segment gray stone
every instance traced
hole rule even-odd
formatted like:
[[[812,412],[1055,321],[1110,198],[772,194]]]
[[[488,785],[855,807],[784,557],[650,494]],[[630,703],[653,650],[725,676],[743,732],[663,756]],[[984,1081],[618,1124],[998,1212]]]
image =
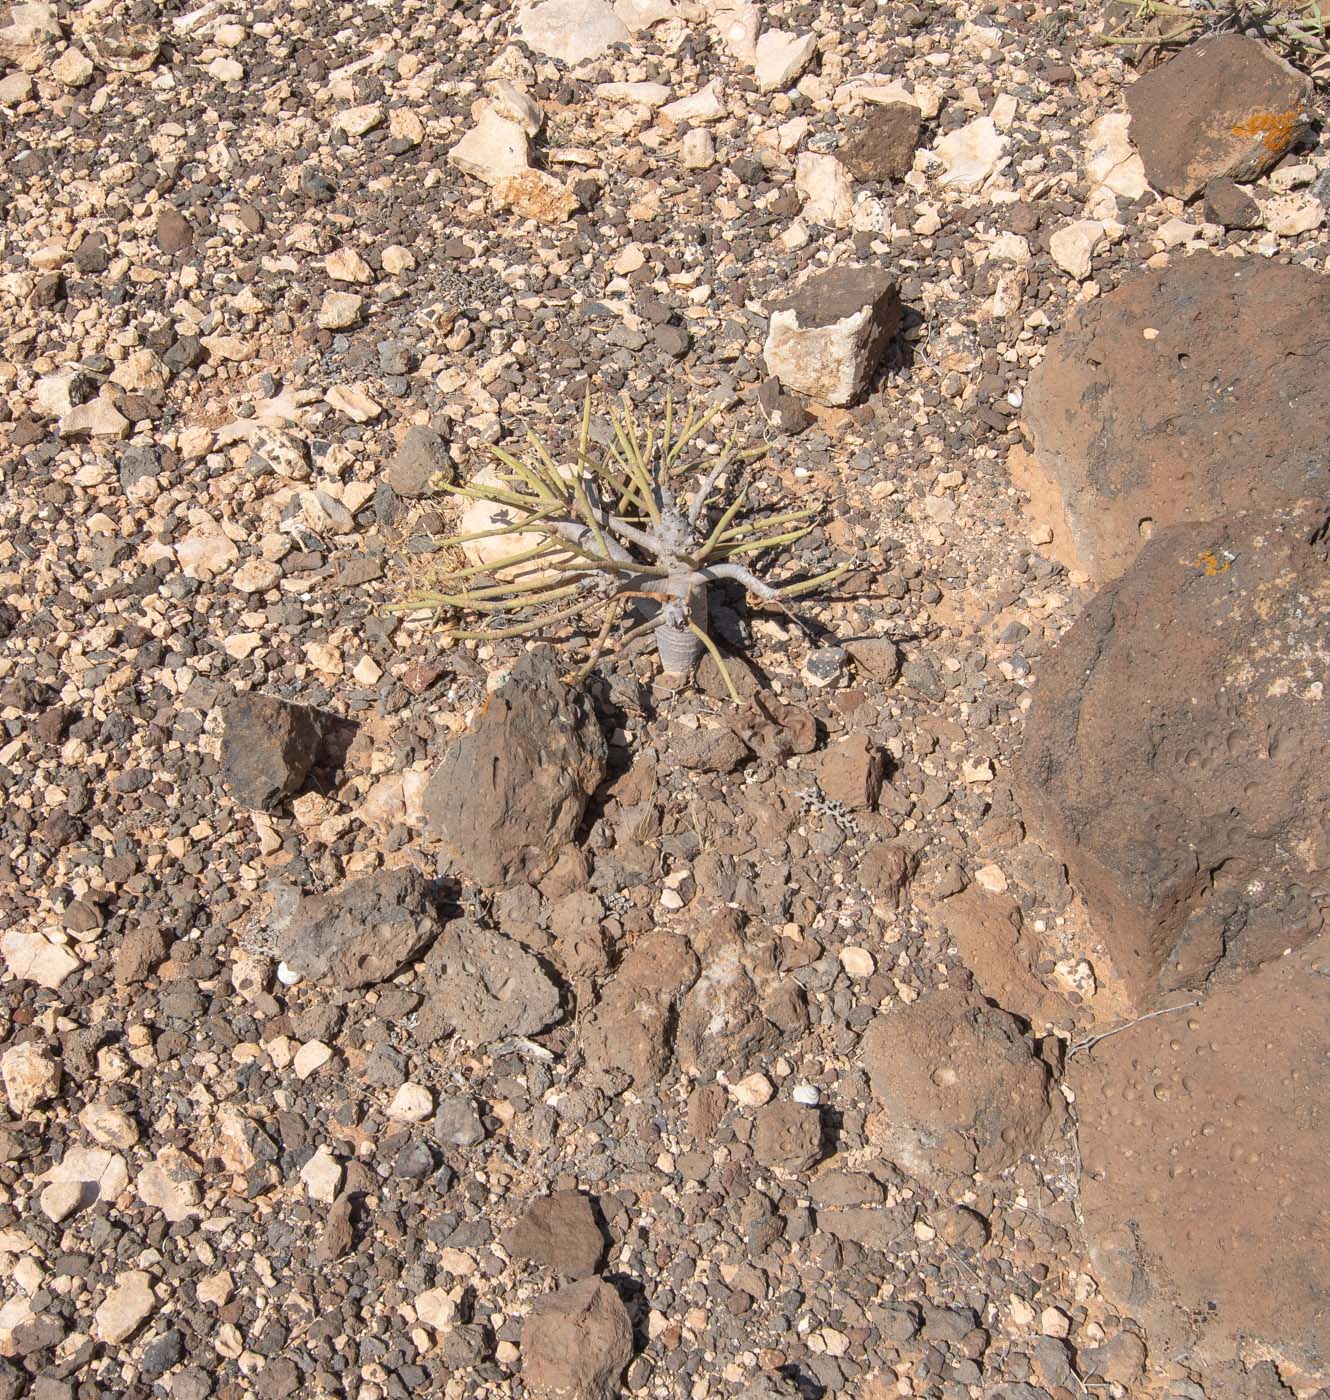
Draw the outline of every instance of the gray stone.
[[[280,940],[281,959],[295,971],[316,982],[343,989],[355,989],[388,980],[435,939],[440,927],[438,915],[426,892],[425,880],[413,866],[377,871],[331,892],[302,899]]]
[[[430,494],[432,479],[438,474],[451,483],[455,476],[452,462],[448,455],[446,442],[442,435],[430,427],[413,426],[406,433],[400,445],[388,463],[384,478],[398,495],[407,498],[417,498]]]
[[[532,1036],[548,1027],[560,1017],[560,991],[534,956],[520,944],[495,931],[460,919],[450,921],[435,941],[419,970],[417,987],[427,998],[417,1013],[415,1038],[427,1046],[453,1033],[478,1046],[509,1036]]]

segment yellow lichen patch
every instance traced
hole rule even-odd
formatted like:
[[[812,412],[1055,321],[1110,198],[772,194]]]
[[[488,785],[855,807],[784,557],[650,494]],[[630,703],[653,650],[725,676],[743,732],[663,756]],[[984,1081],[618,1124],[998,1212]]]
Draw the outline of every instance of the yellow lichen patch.
[[[1204,551],[1197,556],[1196,567],[1202,570],[1207,577],[1214,577],[1229,571],[1232,565],[1231,559],[1222,559],[1213,551]]]
[[[1300,112],[1297,107],[1283,112],[1258,112],[1232,128],[1232,135],[1249,138],[1260,138],[1268,151],[1281,156],[1290,146],[1299,126]]]

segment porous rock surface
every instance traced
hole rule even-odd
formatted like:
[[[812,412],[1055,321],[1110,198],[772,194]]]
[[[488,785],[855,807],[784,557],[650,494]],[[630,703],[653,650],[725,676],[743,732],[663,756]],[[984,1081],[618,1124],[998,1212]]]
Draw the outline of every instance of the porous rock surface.
[[[472,732],[459,738],[447,753],[424,791],[424,807],[428,829],[439,838],[461,872],[481,886],[501,886],[518,879],[536,879],[553,866],[559,848],[577,832],[589,795],[605,775],[606,742],[585,695],[563,684],[556,659],[549,652],[532,652],[516,663],[506,683],[492,696]]]
[[[1309,496],[1330,496],[1330,454],[1324,434],[1322,364],[1330,348],[1330,279],[1307,268],[1200,253],[1134,278],[1074,312],[1031,375],[1023,411],[1039,468],[1060,507],[1078,563],[1097,583],[1120,575],[1153,532],[1182,520],[1207,520],[1237,511],[1274,507]]]
[[[887,1157],[905,1171],[935,1186],[966,1172],[997,1173],[1046,1143],[1054,1123],[1049,1072],[1015,1018],[993,1007],[977,995],[949,986],[876,1017],[865,1033],[861,1058],[883,1120],[879,1134]]]
[[[1076,1096],[1087,1234],[1096,1275],[1116,1304],[1145,1323],[1153,1347],[1212,1366],[1232,1358],[1238,1347],[1270,1347],[1276,1356],[1315,1375],[1326,1368],[1330,1315],[1330,1185],[1322,1168],[1330,1102],[1326,1028],[1330,1021],[1330,940],[1324,935],[1195,1005],[1103,1041],[1072,1059],[1068,1080]]]
[[[1325,532],[1330,508],[1318,506],[1284,514],[1250,514],[1211,524],[1174,526],[1150,542],[1123,578],[1101,590],[1047,660],[1031,711],[1018,767],[1018,790],[1030,831],[1067,866],[1119,971],[1142,1008],[1177,989],[1202,987],[1212,975],[1240,973],[1307,941],[1323,927],[1318,897],[1330,862],[1330,771],[1324,761],[1330,734],[1325,704],[1330,593]]]
[[[1149,182],[1159,190],[1187,200],[1199,193],[1210,179],[1221,177],[1244,181],[1256,178],[1284,156],[1307,121],[1312,86],[1307,77],[1252,36],[1232,34],[1210,37],[1192,44],[1126,89],[1126,103],[1131,115],[1131,136],[1142,157]]]

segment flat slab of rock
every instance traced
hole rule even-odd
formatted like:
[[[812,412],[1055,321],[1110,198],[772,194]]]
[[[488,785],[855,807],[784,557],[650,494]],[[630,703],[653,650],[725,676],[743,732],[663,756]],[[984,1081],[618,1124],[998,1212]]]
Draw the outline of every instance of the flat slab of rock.
[[[627,1073],[638,1086],[655,1085],[664,1076],[673,1058],[675,1025],[679,1002],[697,980],[699,962],[685,937],[663,930],[655,930],[638,939],[627,951],[589,1014],[578,1019],[579,1039],[588,1064],[597,1069]]]
[[[585,693],[564,685],[554,657],[544,650],[526,654],[515,664],[508,681],[492,696],[473,731],[456,740],[429,782],[422,801],[428,832],[440,840],[459,873],[483,887],[499,887],[522,879],[535,881],[552,868],[561,847],[577,833],[590,794],[606,775],[607,745]]]
[[[1154,537],[1122,579],[1104,587],[1044,662],[1017,766],[1016,787],[1031,834],[1063,863],[1138,1006],[1154,1006],[1165,992],[1201,986],[1214,973],[1240,973],[1309,940],[1323,925],[1317,899],[1329,871],[1330,721],[1324,698],[1330,678],[1324,640],[1330,621],[1330,576],[1325,538],[1330,507],[1279,515],[1251,514],[1205,525],[1176,526]]]
[[[538,1301],[523,1326],[521,1344],[523,1381],[531,1393],[545,1400],[612,1400],[620,1394],[620,1378],[633,1353],[633,1334],[629,1314],[615,1289],[598,1279],[589,1278],[562,1288]]]
[[[1131,137],[1140,152],[1149,181],[1157,190],[1189,200],[1215,178],[1252,181],[1281,160],[1306,124],[1313,90],[1311,81],[1258,40],[1242,35],[1223,35],[1191,43],[1168,62],[1146,74],[1127,89],[1126,102],[1131,115]]]
[[[1325,1137],[1330,1098],[1326,1029],[1330,1022],[1330,938],[1324,936],[1240,982],[1213,992],[1202,1006],[1140,1024],[1072,1058],[1067,1076],[1076,1096],[1083,1167],[1080,1192],[1093,1271],[1107,1297],[1146,1326],[1150,1352],[1185,1358],[1209,1375],[1239,1349],[1266,1347],[1322,1381],[1330,1370],[1326,1283],[1330,1276],[1330,1181],[1325,1170]]]
[[[1330,495],[1330,456],[1325,447],[1323,366],[1330,351],[1330,278],[1306,268],[1196,254],[1126,284],[1077,310],[1032,374],[1025,396],[1024,423],[1034,440],[1038,476],[1059,505],[1076,561],[1096,582],[1120,575],[1152,532],[1182,520],[1203,520],[1238,511],[1276,507],[1305,497]]]
[[[814,275],[790,297],[772,307],[764,355],[768,370],[785,387],[828,405],[849,405],[863,392],[901,321],[901,305],[896,282],[884,270],[868,267],[841,267]]]
[[[302,898],[280,942],[282,960],[293,970],[318,983],[343,989],[355,989],[388,980],[431,943],[441,929],[438,915],[426,892],[426,882],[418,870],[410,866],[380,871],[348,883],[333,892]]]
[[[456,918],[447,924],[421,965],[416,987],[427,999],[418,1012],[414,1034],[420,1043],[428,1045],[454,1034],[478,1046],[509,1036],[532,1036],[552,1025],[560,1016],[560,991],[535,957],[520,944],[493,930]]]
[[[598,1224],[591,1199],[578,1191],[559,1191],[534,1202],[505,1236],[504,1243],[508,1254],[544,1265],[570,1279],[578,1279],[596,1273],[604,1253],[605,1241]]]
[[[602,54],[615,44],[628,42],[631,37],[628,27],[606,0],[543,0],[545,2],[523,8],[518,15],[517,36],[535,52],[558,60],[571,67]]]
[[[284,798],[297,791],[314,765],[324,733],[324,718],[318,711],[270,696],[254,693],[240,693],[225,701],[223,713],[224,726],[221,751],[223,782],[235,800],[251,809],[273,811]]]
[[[884,1149],[899,1168],[933,1186],[972,1172],[998,1173],[1045,1144],[1054,1123],[1048,1071],[1015,1018],[993,1007],[977,995],[948,986],[876,1017],[863,1037],[862,1056],[883,1121]]]

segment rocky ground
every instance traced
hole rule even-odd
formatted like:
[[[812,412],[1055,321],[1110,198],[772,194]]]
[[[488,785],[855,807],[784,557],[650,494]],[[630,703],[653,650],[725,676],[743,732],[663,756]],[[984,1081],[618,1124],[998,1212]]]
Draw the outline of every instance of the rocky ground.
[[[0,4],[0,723],[0,1076],[0,1397],[722,1396],[1274,1398],[1317,1394],[1327,1369],[1327,750],[1325,357],[1330,347],[1330,183],[1310,39],[1215,36],[1217,10],[1170,48],[1132,6],[555,0],[532,10],[460,0],[428,6],[52,4]],[[624,393],[647,420],[672,396],[719,409],[718,429],[769,444],[754,499],[817,506],[820,527],[763,568],[777,578],[853,566],[792,618],[718,589],[712,621],[745,700],[734,707],[709,659],[691,687],[665,683],[650,652],[608,658],[582,689],[526,641],[452,642],[408,600],[433,580],[456,509],[431,483],[467,477],[529,427],[566,448],[588,384],[600,405]]]

